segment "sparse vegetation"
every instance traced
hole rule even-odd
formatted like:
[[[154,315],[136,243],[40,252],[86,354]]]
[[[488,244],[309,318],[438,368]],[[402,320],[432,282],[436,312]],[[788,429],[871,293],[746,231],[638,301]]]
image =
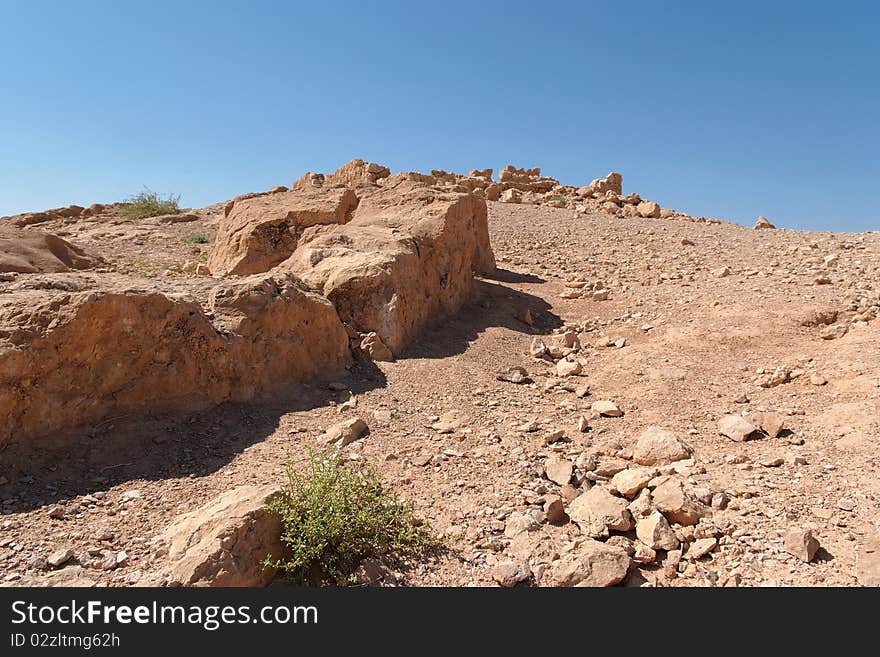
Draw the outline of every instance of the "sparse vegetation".
[[[287,469],[288,482],[283,492],[269,503],[269,509],[279,515],[282,521],[282,541],[290,550],[290,557],[276,563],[267,557],[264,565],[277,567],[299,585],[339,584],[350,583],[355,570],[364,558],[373,556],[388,560],[398,560],[407,556],[423,556],[435,553],[444,546],[442,541],[433,535],[431,529],[415,516],[411,505],[383,489],[378,472],[373,468],[344,462],[337,454],[312,452],[306,462],[297,468],[288,460]]]
[[[145,187],[143,191],[123,201],[119,214],[130,219],[141,219],[155,216],[180,213],[179,200],[180,196],[170,194],[164,198],[157,193]]]
[[[555,195],[550,198],[550,201],[560,202],[563,206],[567,206],[568,202],[568,200],[566,196],[562,195]]]
[[[188,244],[206,244],[209,242],[209,238],[203,234],[193,234],[184,238],[184,242]]]

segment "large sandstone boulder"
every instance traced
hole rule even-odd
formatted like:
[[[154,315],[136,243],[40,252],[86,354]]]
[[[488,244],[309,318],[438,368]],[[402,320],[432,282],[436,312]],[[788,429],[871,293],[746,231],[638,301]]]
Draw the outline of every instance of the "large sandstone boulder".
[[[227,214],[220,222],[217,233],[208,256],[207,266],[213,275],[246,275],[267,271],[290,256],[296,248],[304,229],[316,225],[343,224],[350,220],[358,203],[358,198],[352,190],[345,188],[313,188],[309,190],[281,192],[236,200]]]
[[[267,556],[276,561],[287,552],[281,540],[281,522],[279,517],[266,509],[267,502],[281,490],[277,485],[257,486],[244,485],[227,491],[194,511],[181,515],[172,522],[163,535],[168,551],[168,579],[173,583],[190,586],[263,587],[277,574],[274,568],[262,566]]]
[[[395,185],[384,187],[362,200],[352,221],[315,237],[299,248],[280,268],[292,271],[305,282],[329,298],[342,319],[352,330],[362,333],[375,332],[392,353],[397,354],[426,326],[456,312],[472,295],[475,275],[492,271],[495,264],[489,241],[485,201],[469,194],[445,193],[412,181],[402,181]]]
[[[0,444],[82,425],[116,414],[199,409],[230,399],[242,400],[289,382],[338,371],[350,362],[348,337],[332,305],[289,274],[255,276],[221,285],[210,294],[210,320],[198,302],[182,295],[163,294],[154,289],[144,289],[142,279],[117,279],[109,286],[82,275],[56,275],[51,284],[62,289],[44,289],[47,282],[38,280],[13,285],[0,299]]]
[[[21,273],[51,273],[92,268],[102,263],[101,259],[88,254],[80,248],[52,234],[34,230],[23,230],[11,227],[1,227],[0,232],[0,273],[16,272]]]

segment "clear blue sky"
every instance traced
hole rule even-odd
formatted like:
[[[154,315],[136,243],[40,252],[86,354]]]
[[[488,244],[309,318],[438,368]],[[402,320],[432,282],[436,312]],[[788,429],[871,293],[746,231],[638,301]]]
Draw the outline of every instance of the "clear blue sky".
[[[624,189],[689,213],[751,224],[760,213],[786,227],[843,230],[880,229],[880,2],[517,2],[302,2],[79,1],[0,0],[0,215],[67,205],[118,200],[143,188],[182,194],[182,203],[195,207],[291,181],[306,170],[329,171],[354,157],[380,162],[396,171],[536,165],[567,184],[582,184],[611,170],[623,172]]]

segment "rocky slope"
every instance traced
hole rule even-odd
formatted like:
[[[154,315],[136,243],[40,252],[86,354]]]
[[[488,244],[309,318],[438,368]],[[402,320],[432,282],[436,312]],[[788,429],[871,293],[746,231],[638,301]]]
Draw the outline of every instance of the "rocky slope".
[[[432,187],[445,208],[507,193],[509,203],[486,201],[495,271],[479,236],[466,251],[479,275],[466,297],[450,289],[450,300],[419,317],[412,331],[381,333],[399,325],[385,297],[359,294],[343,324],[354,365],[331,378],[303,379],[265,399],[224,402],[198,411],[113,414],[80,429],[53,430],[38,441],[9,440],[0,455],[0,573],[7,584],[69,584],[255,583],[266,574],[249,570],[254,544],[224,551],[223,538],[261,521],[261,501],[280,481],[287,452],[299,458],[340,421],[364,420],[370,432],[357,431],[342,449],[347,458],[375,463],[392,489],[415,502],[419,512],[452,538],[454,551],[439,560],[396,568],[374,564],[362,577],[379,585],[586,585],[671,586],[874,585],[880,584],[880,458],[880,360],[878,356],[880,235],[750,229],[668,213],[622,201],[613,215],[605,197],[622,194],[613,175],[593,182],[591,192],[562,192],[533,170],[512,170],[494,182],[488,172],[392,175],[382,167],[355,162],[330,183],[346,185],[360,200],[347,221],[303,230],[291,257],[259,276],[297,275],[343,317],[320,263],[339,257],[342,271],[373,261],[392,290],[400,288],[402,270],[422,289],[426,270],[402,264],[426,252],[417,225],[445,244],[430,215],[409,224],[405,238],[377,244],[372,236],[401,230],[392,219],[373,220],[395,184],[405,200]],[[241,286],[251,279],[210,279],[185,264],[211,249],[182,241],[194,232],[213,238],[225,219],[223,204],[198,211],[192,224],[114,222],[111,215],[51,219],[34,226],[102,256],[109,274],[154,282],[171,301],[175,290],[188,289],[201,330],[246,336],[208,302],[211,288]],[[36,344],[56,355],[49,313],[73,308],[98,314],[106,292],[84,304],[51,304],[55,294],[91,294],[51,287],[102,275],[96,273],[20,274],[4,284],[0,298],[16,300],[5,323],[26,334],[3,333],[9,345]],[[337,175],[307,174],[292,187],[310,194]],[[178,546],[200,526],[205,540],[186,552]],[[370,332],[391,352],[371,360]],[[430,257],[450,271],[461,271],[456,260]],[[316,272],[302,274],[302,262],[315,263]],[[185,364],[187,348],[168,362]],[[351,233],[360,220],[368,237]],[[59,374],[54,390],[68,390]]]

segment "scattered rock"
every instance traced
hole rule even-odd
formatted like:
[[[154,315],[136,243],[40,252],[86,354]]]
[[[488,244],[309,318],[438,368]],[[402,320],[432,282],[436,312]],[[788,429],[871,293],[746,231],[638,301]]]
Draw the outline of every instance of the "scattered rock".
[[[52,552],[47,559],[48,565],[55,568],[59,567],[66,563],[73,558],[74,554],[72,550],[68,548],[59,548]]]
[[[492,569],[492,577],[500,586],[507,587],[513,587],[526,580],[531,576],[531,572],[527,564],[513,561],[504,561],[496,564]]]
[[[605,487],[595,486],[582,494],[571,503],[569,510],[569,516],[581,529],[584,534],[593,538],[605,537],[609,536],[609,530],[622,531],[628,531],[634,527],[633,519],[627,507],[629,503],[624,499],[614,496]]]
[[[670,478],[652,491],[652,502],[655,508],[662,512],[670,522],[685,525],[694,525],[703,517],[708,514],[709,510],[687,490],[679,480]]]
[[[604,587],[616,584],[623,580],[630,566],[630,557],[624,549],[587,538],[575,550],[566,554],[554,565],[551,576],[552,585],[561,586]]]
[[[640,435],[633,451],[633,460],[642,465],[662,465],[689,458],[692,451],[670,430],[657,426],[649,426]]]
[[[657,203],[646,201],[644,201],[637,206],[638,213],[641,217],[650,218],[659,218],[661,213],[661,208]]]
[[[759,432],[759,428],[751,421],[740,415],[726,415],[719,422],[719,433],[737,442],[742,442],[752,437]]]
[[[554,524],[563,524],[568,521],[568,517],[565,511],[566,501],[561,497],[555,496],[548,496],[545,500],[543,507],[547,522]]]
[[[631,468],[621,471],[614,475],[610,482],[611,487],[626,497],[632,497],[638,494],[642,489],[646,487],[654,475],[654,471],[640,468]]]
[[[581,374],[582,368],[581,363],[576,360],[572,360],[564,358],[557,362],[556,367],[556,372],[559,377],[566,377]]]
[[[263,563],[267,555],[280,560],[287,552],[281,541],[281,519],[266,509],[266,502],[279,492],[277,485],[260,486],[240,486],[227,491],[194,511],[181,515],[172,522],[163,534],[163,539],[168,546],[169,577],[180,584],[194,586],[222,586],[241,587],[266,585],[275,575],[274,568],[264,568]]]
[[[754,229],[775,229],[775,226],[763,216],[759,216],[754,226]]]
[[[813,535],[812,530],[805,528],[792,528],[785,535],[783,547],[784,551],[806,563],[811,562],[815,556],[820,546],[819,542]]]
[[[369,432],[369,428],[365,421],[358,417],[354,417],[331,426],[317,439],[321,444],[332,445],[339,449],[366,436]]]
[[[766,434],[771,438],[776,438],[784,429],[784,419],[780,414],[766,411],[757,413],[754,415],[754,423]]]
[[[599,400],[594,402],[591,407],[591,410],[593,414],[609,417],[619,417],[624,414],[616,403],[606,400]]]
[[[717,547],[718,543],[717,539],[713,537],[698,538],[689,546],[685,556],[692,560],[697,560],[710,553]]]
[[[497,380],[509,382],[517,384],[527,383],[531,381],[525,368],[516,366],[504,369],[498,372],[496,376]]]
[[[390,362],[395,360],[394,355],[391,351],[385,344],[377,333],[373,332],[365,334],[360,344],[361,350],[367,354],[374,361],[381,361]]]
[[[569,483],[573,472],[573,464],[567,459],[559,457],[551,457],[546,460],[544,464],[544,470],[548,479],[561,486]]]
[[[679,542],[674,532],[666,519],[661,513],[655,511],[646,517],[639,518],[636,523],[636,535],[640,541],[649,547],[655,550],[673,550],[678,548]]]

